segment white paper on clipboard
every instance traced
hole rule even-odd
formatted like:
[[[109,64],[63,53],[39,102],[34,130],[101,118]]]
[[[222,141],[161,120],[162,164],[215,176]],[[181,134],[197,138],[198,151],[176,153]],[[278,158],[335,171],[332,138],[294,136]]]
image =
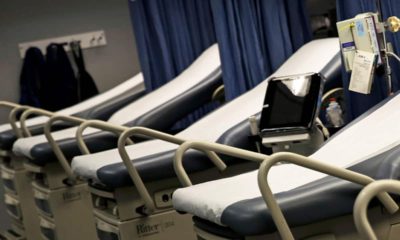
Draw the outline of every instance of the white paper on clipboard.
[[[374,53],[363,51],[358,50],[355,54],[353,62],[352,72],[350,81],[349,90],[360,93],[364,94],[368,94],[371,92],[371,88],[374,76],[374,72],[375,68],[377,55]]]

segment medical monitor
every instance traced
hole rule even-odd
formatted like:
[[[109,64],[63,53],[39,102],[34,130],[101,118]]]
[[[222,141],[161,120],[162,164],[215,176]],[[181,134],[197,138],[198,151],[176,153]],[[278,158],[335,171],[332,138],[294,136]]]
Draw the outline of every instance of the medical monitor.
[[[308,131],[313,125],[319,110],[323,87],[323,80],[321,75],[314,73],[305,74],[281,77],[274,78],[269,81],[265,97],[261,117],[260,124],[261,134],[267,133],[280,132],[280,133],[291,132],[295,133]]]

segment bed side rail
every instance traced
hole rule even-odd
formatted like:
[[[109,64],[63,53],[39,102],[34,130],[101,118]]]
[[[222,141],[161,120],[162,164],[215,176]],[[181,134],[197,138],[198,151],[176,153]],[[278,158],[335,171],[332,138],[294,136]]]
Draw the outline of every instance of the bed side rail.
[[[357,197],[355,202],[353,214],[355,225],[362,239],[374,240],[378,240],[378,239],[372,228],[367,216],[367,212],[368,206],[371,200],[376,196],[383,193],[383,192],[387,192],[396,194],[400,194],[400,181],[394,180],[378,180],[372,183],[371,183],[362,190]]]
[[[11,102],[5,101],[0,101],[0,108],[4,108],[11,109],[11,110],[8,117],[9,122],[14,132],[18,138],[22,136],[21,130],[20,129],[17,124],[17,114],[20,112],[25,110],[28,106],[19,105],[19,104]]]
[[[145,204],[145,208],[144,213],[148,215],[155,211],[156,207],[154,202],[149,192],[139,174],[136,168],[133,164],[126,149],[126,142],[130,137],[135,135],[140,136],[145,136],[154,139],[162,140],[168,142],[179,145],[185,143],[186,139],[182,138],[155,130],[143,127],[134,127],[124,131],[120,136],[118,142],[118,150],[121,157],[133,182]],[[203,152],[212,159],[216,159],[217,158],[216,154],[212,152],[207,150],[203,150]]]
[[[362,174],[357,173],[352,171],[306,157],[291,153],[277,153],[269,156],[215,143],[210,143],[198,141],[191,141],[183,143],[178,149],[174,161],[174,166],[179,179],[184,186],[190,186],[191,184],[187,174],[184,170],[182,164],[182,159],[185,152],[186,151],[191,148],[199,150],[205,150],[240,158],[260,162],[262,163],[259,169],[258,178],[259,187],[263,197],[280,234],[283,240],[294,240],[294,237],[278,204],[272,192],[268,182],[268,173],[271,168],[278,163],[283,162],[289,163],[320,172],[359,184],[364,185],[374,182],[374,179]],[[386,193],[379,193],[378,197],[382,203],[391,214],[398,210],[398,206],[390,196]],[[222,161],[219,157],[217,161]]]
[[[362,185],[367,185],[370,183],[374,182],[374,179],[362,174],[343,168],[342,168],[306,157],[291,153],[276,153],[268,159],[264,160],[260,167],[258,175],[258,181],[260,190],[280,234],[283,240],[294,240],[294,238],[283,214],[272,192],[268,182],[268,174],[272,166],[279,162],[286,162],[329,175]],[[379,199],[388,211],[388,212],[393,213],[397,211],[398,207],[395,201],[386,193],[381,193],[377,195]]]

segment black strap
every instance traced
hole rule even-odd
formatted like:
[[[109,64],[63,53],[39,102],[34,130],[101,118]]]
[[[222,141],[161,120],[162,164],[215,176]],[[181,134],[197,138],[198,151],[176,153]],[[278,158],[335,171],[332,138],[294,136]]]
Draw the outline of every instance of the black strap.
[[[70,46],[71,50],[73,56],[79,72],[83,72],[86,71],[83,57],[82,50],[81,46],[79,41],[72,41],[74,42],[70,42]]]
[[[84,60],[81,46],[79,41],[74,41],[70,43],[70,45],[71,51],[77,67],[78,69],[78,87],[77,91],[79,100],[81,101],[89,98],[99,93],[96,85],[93,79],[90,74],[86,71]]]

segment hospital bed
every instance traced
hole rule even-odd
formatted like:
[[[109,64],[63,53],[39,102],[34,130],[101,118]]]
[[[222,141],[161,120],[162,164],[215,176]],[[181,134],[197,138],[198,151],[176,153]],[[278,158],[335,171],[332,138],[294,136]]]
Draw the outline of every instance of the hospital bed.
[[[66,176],[44,135],[37,135],[32,137],[20,138],[13,144],[13,150],[16,155],[24,159],[24,168],[35,177],[32,182],[35,205],[39,207],[41,232],[46,238],[69,239],[75,239],[79,236],[80,238],[91,239],[95,238],[95,234],[91,208],[91,199],[85,182],[79,181],[72,183],[65,181]],[[177,121],[204,104],[211,101],[213,92],[222,84],[218,45],[213,45],[208,49],[182,73],[173,80],[156,90],[142,97],[114,114],[109,118],[108,122],[118,125],[135,126],[146,126],[166,131]],[[56,138],[67,158],[80,154],[79,149],[75,142],[75,132],[77,127],[52,132]],[[93,150],[92,145],[98,151],[116,146],[117,139],[113,134],[96,130],[92,128],[85,135],[85,140],[90,142],[89,147]],[[86,120],[76,117],[57,114],[52,116],[44,126],[44,131],[51,128],[53,124],[51,120],[58,119],[69,124],[79,124]],[[38,109],[28,109],[20,116],[23,123],[31,114],[46,114],[46,112]],[[22,126],[22,132],[29,136],[30,130]],[[85,230],[73,231],[73,229],[81,229],[82,223],[88,226]],[[57,228],[56,232],[47,232],[48,227]],[[44,207],[47,211],[41,211]]]
[[[17,114],[31,107],[7,102],[0,102],[0,106],[10,108],[11,123],[4,124],[0,126],[0,139],[1,175],[6,194],[5,196],[6,204],[9,208],[8,212],[12,219],[12,229],[6,235],[23,235],[38,236],[38,222],[34,206],[30,180],[26,170],[23,166],[23,162],[13,154],[11,150],[13,144],[18,138],[23,136],[20,124],[17,120]],[[54,113],[55,114],[71,115],[87,119],[106,119],[119,109],[138,98],[144,95],[145,91],[143,76],[140,73],[119,85],[105,92],[80,103]],[[43,126],[49,118],[46,116],[30,118],[24,124],[28,127],[33,135],[43,133]],[[64,124],[57,124],[57,128],[68,127]],[[19,207],[18,211],[11,206],[18,205]]]
[[[74,175],[89,180],[94,201],[94,213],[96,217],[96,226],[100,239],[129,239],[142,238],[147,240],[154,239],[194,239],[189,215],[180,215],[171,210],[171,194],[180,185],[174,173],[172,161],[177,145],[182,143],[186,140],[196,138],[246,148],[254,147],[247,138],[250,133],[247,118],[259,112],[263,103],[263,99],[268,82],[268,78],[256,87],[203,118],[184,131],[174,136],[162,133],[149,129],[136,127],[124,131],[119,140],[119,149],[74,157],[72,163],[71,170]],[[337,39],[327,39],[314,41],[304,46],[280,67],[274,76],[295,74],[314,71],[323,73],[328,79],[339,76],[340,68],[340,57]],[[258,165],[232,159],[228,160],[229,170],[221,174],[207,161],[201,160],[206,157],[199,152],[191,151],[185,165],[196,183],[233,175],[253,169]],[[162,139],[135,144],[124,148],[125,142],[132,135],[146,135],[153,138]],[[324,54],[313,54],[324,52]],[[125,164],[121,163],[122,158]]]
[[[398,107],[400,103],[400,95],[396,94],[361,116],[333,137],[315,153],[308,157],[304,157],[288,153],[280,153],[270,156],[256,156],[250,152],[225,146],[201,142],[187,142],[178,149],[175,165],[181,181],[187,187],[175,191],[173,195],[173,203],[176,210],[194,215],[193,222],[199,239],[356,239],[365,239],[358,235],[353,222],[352,212],[355,199],[361,188],[376,179],[399,179],[400,128],[399,124],[400,114]],[[184,152],[191,147],[204,151],[212,151],[235,156],[239,156],[261,163],[260,170],[225,179],[190,186],[191,182],[180,163]],[[385,194],[380,193],[379,197],[384,207],[377,201],[371,202],[369,214],[379,239],[398,239],[400,217],[397,204]]]

